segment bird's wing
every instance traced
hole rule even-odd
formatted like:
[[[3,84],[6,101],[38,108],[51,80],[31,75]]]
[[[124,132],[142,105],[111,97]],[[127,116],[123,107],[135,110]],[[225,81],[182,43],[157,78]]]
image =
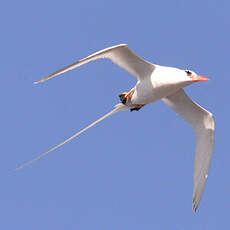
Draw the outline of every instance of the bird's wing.
[[[119,45],[110,47],[97,52],[70,65],[59,70],[48,76],[47,76],[36,82],[33,83],[37,84],[40,83],[59,75],[68,71],[76,68],[91,61],[98,60],[96,59],[106,58],[110,59],[116,64],[123,68],[139,79],[150,75],[153,71],[155,67],[154,65],[146,61],[140,57],[135,54],[126,44],[121,44]]]
[[[209,171],[213,151],[214,141],[215,123],[214,118],[212,114],[190,99],[184,91],[185,90],[181,89],[180,90],[164,99],[162,100],[168,105],[186,121],[194,128],[196,135],[196,152],[195,156],[194,179],[193,202],[193,209],[195,212],[198,206],[205,186]]]
[[[98,123],[102,121],[112,115],[120,111],[123,111],[128,109],[129,107],[121,103],[118,103],[113,110],[97,120],[92,123],[69,138],[65,140],[59,144],[55,146],[49,150],[47,152],[43,153],[37,157],[26,163],[25,163],[17,168],[15,169],[17,170],[21,169],[29,165],[38,160],[47,155],[51,152],[57,149],[65,144],[78,136],[86,131],[90,128],[94,126]]]

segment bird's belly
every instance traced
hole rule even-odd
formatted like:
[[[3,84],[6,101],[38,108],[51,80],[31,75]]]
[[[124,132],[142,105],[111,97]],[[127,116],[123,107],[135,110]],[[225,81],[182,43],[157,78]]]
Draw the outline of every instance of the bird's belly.
[[[141,84],[137,84],[131,100],[132,105],[133,104],[148,104],[156,101],[168,96],[173,93],[177,91],[180,87],[176,87],[175,85],[158,85],[151,82],[142,82]]]

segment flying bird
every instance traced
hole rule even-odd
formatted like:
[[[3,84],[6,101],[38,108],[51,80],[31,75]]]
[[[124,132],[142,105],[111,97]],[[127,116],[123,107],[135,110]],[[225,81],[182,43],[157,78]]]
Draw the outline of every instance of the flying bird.
[[[136,111],[140,110],[143,106],[161,99],[178,114],[193,127],[196,135],[196,148],[194,174],[193,205],[193,210],[196,211],[200,201],[208,176],[213,150],[214,142],[215,122],[212,114],[188,97],[183,88],[193,83],[200,81],[205,81],[209,80],[208,78],[201,76],[190,70],[183,70],[176,68],[157,65],[149,62],[136,55],[126,44],[121,44],[104,49],[78,61],[51,74],[34,83],[37,84],[74,69],[91,61],[103,58],[109,59],[119,66],[123,68],[137,78],[137,84],[128,92],[124,92],[119,95],[120,99],[120,103],[116,105],[113,110],[97,120],[71,137],[42,154],[36,158],[24,164],[17,169],[22,168],[43,157],[81,134],[106,118],[118,112],[127,110]]]

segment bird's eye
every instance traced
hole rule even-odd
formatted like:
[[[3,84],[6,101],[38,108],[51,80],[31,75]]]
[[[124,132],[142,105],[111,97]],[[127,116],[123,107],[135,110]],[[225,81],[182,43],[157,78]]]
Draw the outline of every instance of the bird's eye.
[[[186,72],[188,76],[192,75],[192,72],[188,70],[185,70],[185,72]]]

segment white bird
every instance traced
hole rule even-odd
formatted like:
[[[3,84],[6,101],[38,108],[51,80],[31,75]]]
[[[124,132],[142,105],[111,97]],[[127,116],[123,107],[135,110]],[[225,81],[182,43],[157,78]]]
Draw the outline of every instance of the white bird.
[[[162,66],[150,63],[138,56],[125,44],[119,44],[121,45],[114,46],[104,49],[61,69],[50,75],[34,83],[37,84],[45,81],[94,60],[102,58],[106,58],[110,59],[116,64],[128,71],[137,78],[137,85],[127,93],[126,92],[119,95],[121,103],[117,104],[113,110],[74,135],[29,162],[24,164],[17,169],[22,168],[43,157],[52,151],[60,147],[106,118],[119,111],[131,109],[131,111],[140,109],[147,104],[154,102],[161,99],[194,128],[196,136],[196,148],[194,174],[193,206],[193,210],[196,211],[200,201],[207,179],[213,151],[215,126],[214,118],[212,114],[190,99],[184,91],[183,88],[195,82],[209,80],[208,78],[200,76],[189,70],[183,70],[176,68]]]

